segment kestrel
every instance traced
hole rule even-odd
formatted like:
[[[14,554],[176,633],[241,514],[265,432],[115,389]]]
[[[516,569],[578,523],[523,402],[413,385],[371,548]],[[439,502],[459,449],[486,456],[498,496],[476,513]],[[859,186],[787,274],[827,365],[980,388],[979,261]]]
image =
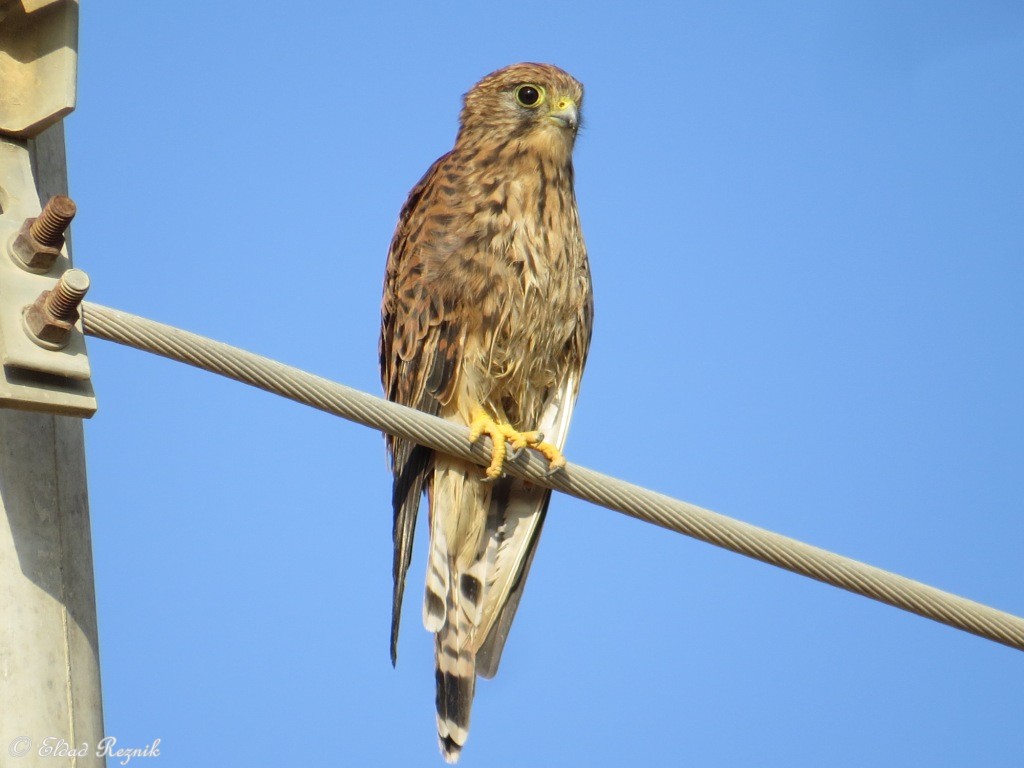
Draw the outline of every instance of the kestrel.
[[[501,474],[506,453],[530,447],[546,455],[553,472],[565,464],[563,448],[591,338],[593,305],[589,268],[575,200],[572,152],[580,121],[583,86],[567,73],[551,65],[523,63],[487,75],[465,95],[455,147],[435,162],[411,192],[401,212],[388,257],[383,294],[380,357],[383,386],[389,399],[470,427],[470,442],[489,434],[493,444],[491,466],[482,468],[397,438],[387,438],[394,477],[394,581],[391,656],[395,663],[401,604],[421,493],[428,494],[430,543],[423,615],[424,626],[436,636],[437,725],[442,756],[454,764],[466,740],[476,676],[493,677],[524,587],[550,499],[550,491]]]

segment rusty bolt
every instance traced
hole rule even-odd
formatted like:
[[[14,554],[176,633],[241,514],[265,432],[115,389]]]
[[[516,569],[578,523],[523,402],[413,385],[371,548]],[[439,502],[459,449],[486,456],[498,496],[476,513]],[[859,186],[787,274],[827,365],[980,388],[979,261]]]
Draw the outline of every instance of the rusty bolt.
[[[30,227],[31,235],[41,243],[48,246],[59,247],[63,245],[63,234],[76,214],[77,208],[72,199],[63,195],[56,195],[47,202],[39,217],[34,220]]]
[[[76,213],[76,205],[69,197],[58,195],[50,198],[39,217],[26,219],[10,242],[10,251],[17,261],[31,271],[38,272],[48,271],[59,256],[64,243],[63,235]]]
[[[79,318],[78,308],[89,287],[89,279],[87,273],[78,269],[69,269],[61,277],[58,283],[52,290],[43,292],[24,312],[24,324],[32,339],[41,346],[51,349],[60,349],[67,345],[74,324]]]

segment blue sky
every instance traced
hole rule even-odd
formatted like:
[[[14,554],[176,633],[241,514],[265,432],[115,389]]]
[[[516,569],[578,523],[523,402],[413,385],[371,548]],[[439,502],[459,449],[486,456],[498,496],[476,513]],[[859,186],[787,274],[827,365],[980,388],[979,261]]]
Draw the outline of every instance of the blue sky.
[[[375,355],[385,250],[407,190],[454,139],[461,94],[486,73],[517,60],[553,61],[586,83],[585,128],[576,147],[577,193],[595,279],[596,331],[568,448],[571,460],[1018,614],[1024,614],[1024,301],[1024,7],[1018,2],[634,3],[611,7],[560,2],[388,4],[217,2],[83,2],[78,109],[67,121],[76,260],[93,277],[91,299],[226,341],[368,391],[380,392]],[[391,566],[389,479],[379,434],[208,374],[93,339],[89,350],[101,409],[86,428],[107,734],[130,746],[162,739],[158,768],[284,764],[439,765],[434,733],[432,642],[418,622],[426,535],[421,527],[396,671],[387,661]],[[480,683],[463,765],[929,765],[1021,765],[1024,658],[1016,651],[564,497],[556,498],[498,678]]]

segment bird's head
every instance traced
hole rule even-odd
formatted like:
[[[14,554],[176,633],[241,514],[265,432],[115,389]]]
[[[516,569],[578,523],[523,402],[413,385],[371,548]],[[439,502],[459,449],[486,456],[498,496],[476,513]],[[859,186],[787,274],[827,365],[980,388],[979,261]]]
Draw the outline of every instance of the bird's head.
[[[580,125],[583,88],[581,84],[566,72],[552,65],[531,63],[521,63],[504,68],[485,77],[466,94],[460,120],[459,142],[465,144],[488,143],[495,142],[502,145],[515,141],[525,147],[562,154],[570,152]]]

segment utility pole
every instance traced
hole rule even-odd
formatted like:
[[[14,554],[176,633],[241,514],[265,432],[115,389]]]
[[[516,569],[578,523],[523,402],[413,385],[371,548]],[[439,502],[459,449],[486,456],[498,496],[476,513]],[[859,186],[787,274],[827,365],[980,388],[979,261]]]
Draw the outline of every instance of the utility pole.
[[[0,569],[0,764],[31,768],[96,768],[107,763],[96,751],[103,735],[95,597],[82,422],[80,417],[95,411],[83,342],[75,336],[74,345],[25,342],[26,332],[17,325],[27,304],[23,296],[52,288],[70,265],[69,243],[49,266],[17,264],[11,242],[52,196],[68,194],[62,117],[74,109],[77,68],[78,0],[0,0],[0,331],[3,373],[0,377]],[[59,234],[50,233],[47,239],[59,247]]]

